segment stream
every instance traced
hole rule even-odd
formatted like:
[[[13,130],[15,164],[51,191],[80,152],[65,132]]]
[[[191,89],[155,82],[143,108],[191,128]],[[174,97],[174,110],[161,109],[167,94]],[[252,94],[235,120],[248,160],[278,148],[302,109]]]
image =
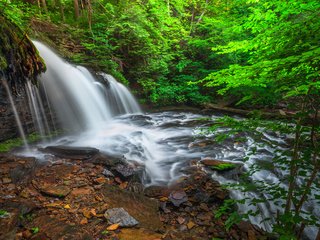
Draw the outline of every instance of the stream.
[[[214,142],[214,133],[201,134],[203,130],[214,123],[216,119],[222,116],[221,114],[207,116],[189,112],[182,112],[168,111],[162,112],[139,114],[129,114],[118,116],[101,125],[99,129],[87,131],[80,134],[73,134],[60,137],[52,141],[38,145],[37,148],[52,145],[85,146],[95,147],[105,154],[143,165],[145,170],[142,178],[144,185],[166,185],[174,182],[183,176],[187,176],[190,165],[196,163],[200,160],[208,158],[230,161],[244,164],[242,171],[246,170],[253,164],[271,162],[275,151],[268,145],[257,144],[248,134],[245,142],[237,142],[233,138],[221,143]],[[268,231],[272,231],[272,220],[261,223],[261,220],[274,216],[280,208],[272,202],[258,203],[258,207],[262,215],[250,217],[250,221]],[[252,175],[252,181],[263,181],[267,183],[275,183],[279,181],[279,177],[287,173],[275,170],[262,170]],[[216,180],[223,184],[238,182],[238,172],[232,172],[220,173],[206,169],[212,176]],[[233,189],[230,196],[235,199],[242,199],[246,197],[254,198],[268,197],[267,193],[248,192],[244,193]],[[277,142],[281,148],[286,146],[285,140],[273,133],[264,133],[264,138],[260,142]],[[320,216],[319,207],[310,202],[305,207],[316,216]],[[317,228],[308,228],[303,239],[315,239]],[[248,202],[239,206],[239,213],[245,213],[249,210],[256,210],[256,207],[250,206]],[[256,151],[245,163],[244,159],[253,147]],[[36,150],[30,154],[40,159],[44,156]],[[219,129],[219,133],[229,129]]]
[[[209,133],[204,130],[214,123],[222,114],[203,115],[198,113],[171,111],[144,113],[139,106],[129,90],[110,75],[103,73],[92,74],[86,68],[69,64],[55,54],[52,50],[41,43],[33,41],[47,65],[47,71],[39,77],[40,88],[27,84],[26,89],[34,123],[38,131],[43,137],[43,141],[20,154],[30,156],[34,156],[45,161],[45,154],[39,152],[37,148],[53,145],[95,147],[107,155],[119,157],[144,167],[142,178],[143,185],[167,185],[174,182],[183,176],[187,176],[191,164],[199,164],[200,160],[207,158],[230,161],[243,164],[242,171],[246,171],[254,164],[261,165],[272,162],[276,150],[267,143],[275,143],[276,147],[284,149],[288,146],[286,142],[292,136],[284,136],[271,132],[263,131],[263,137],[258,143],[247,133],[243,133],[244,142],[231,138],[220,144],[213,139],[218,132],[226,132],[228,128],[219,128],[215,133]],[[272,230],[273,219],[260,223],[263,219],[274,216],[279,208],[273,202],[264,202],[257,205],[262,214],[251,218],[251,222],[260,226],[268,231]],[[278,183],[281,176],[288,173],[275,168],[271,170],[262,169],[251,176],[252,181],[262,181],[266,183]],[[233,171],[222,174],[207,169],[208,173],[222,184],[237,182],[239,173]],[[235,199],[267,197],[267,193],[250,192],[244,193],[233,190],[230,196]],[[320,208],[314,202],[308,202],[304,208],[319,218],[320,214]],[[50,140],[44,137],[57,127],[66,130],[64,135]],[[308,228],[305,232],[304,239],[313,239],[316,235],[316,228]],[[239,213],[244,213],[253,208],[248,203],[239,205]],[[254,154],[247,155],[254,150]]]

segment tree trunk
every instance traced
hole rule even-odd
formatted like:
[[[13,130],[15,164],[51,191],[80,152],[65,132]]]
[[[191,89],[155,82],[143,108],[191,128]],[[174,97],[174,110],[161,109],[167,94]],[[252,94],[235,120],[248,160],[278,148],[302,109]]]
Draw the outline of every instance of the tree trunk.
[[[47,3],[46,5],[46,0],[41,0],[41,4],[43,9],[44,9],[45,13],[48,14]]]
[[[78,20],[79,16],[79,5],[78,0],[74,0],[74,7],[75,19]]]
[[[88,3],[87,7],[88,15],[88,23],[89,29],[93,36],[92,27],[92,11],[91,0],[87,0],[87,5]]]
[[[61,0],[57,0],[58,5],[60,12],[61,18],[63,22],[65,21],[64,8],[64,6]]]

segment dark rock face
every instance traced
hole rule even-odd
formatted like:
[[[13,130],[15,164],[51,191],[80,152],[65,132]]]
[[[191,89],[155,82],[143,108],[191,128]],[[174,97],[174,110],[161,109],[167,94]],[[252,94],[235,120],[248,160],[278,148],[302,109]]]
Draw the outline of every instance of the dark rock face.
[[[37,77],[41,72],[45,70],[45,65],[43,61],[38,54],[36,49],[28,37],[26,33],[22,32],[20,28],[1,14],[0,17],[0,43],[1,41],[0,50],[0,77],[6,79],[14,95],[17,95],[20,89],[24,88],[24,83],[29,79],[35,82]]]
[[[0,82],[0,141],[2,141],[19,136],[18,128],[15,119],[14,114],[6,93],[2,86]],[[21,92],[19,96],[14,96],[14,103],[16,107],[24,129],[26,133],[30,133],[35,131],[33,124],[32,118],[27,101],[27,97],[25,92]]]
[[[8,86],[12,93],[14,102],[22,122],[24,130],[27,132],[34,132],[32,118],[28,108],[27,98],[24,89],[24,85],[27,79],[36,82],[36,76],[45,70],[45,66],[36,49],[26,34],[21,31],[18,27],[4,16],[0,14],[0,93],[0,141],[15,137],[19,135],[12,110],[8,98],[7,94],[3,85],[3,81],[7,82]]]

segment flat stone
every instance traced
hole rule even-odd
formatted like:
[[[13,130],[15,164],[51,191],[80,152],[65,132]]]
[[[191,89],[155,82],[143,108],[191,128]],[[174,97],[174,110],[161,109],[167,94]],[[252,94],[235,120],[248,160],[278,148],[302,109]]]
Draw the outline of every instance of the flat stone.
[[[128,229],[121,229],[121,231],[118,236],[119,236],[119,239],[132,240],[158,240],[162,239],[163,236],[160,234],[153,231],[148,230],[140,228],[141,229],[130,228],[126,228]]]
[[[149,186],[144,189],[144,194],[149,197],[152,198],[164,197],[168,197],[170,193],[171,190],[164,186]]]
[[[178,207],[183,203],[187,202],[188,200],[187,193],[186,195],[185,191],[181,190],[176,190],[178,191],[172,191],[169,196],[169,200],[173,203],[174,206]]]
[[[40,189],[41,192],[45,194],[53,197],[57,197],[61,198],[67,196],[71,191],[72,190],[68,187],[63,185],[59,185],[57,186],[47,186]]]
[[[129,213],[122,208],[111,208],[113,209],[108,209],[104,214],[104,216],[107,220],[109,224],[119,224],[120,227],[132,227],[138,225],[139,223],[136,219],[129,215]]]
[[[202,160],[201,163],[207,166],[217,166],[221,164],[230,163],[234,164],[233,162],[227,161],[218,160],[216,159],[206,158]]]
[[[75,159],[79,159],[83,160],[92,158],[93,157],[99,153],[99,150],[95,148],[89,147],[83,147],[65,146],[48,146],[48,147],[40,149],[38,150],[48,153],[50,153],[56,156],[64,158]]]
[[[241,174],[243,171],[243,164],[238,162],[226,161],[219,160],[208,158],[206,158],[200,161],[203,165],[210,167],[213,170],[221,172],[225,172],[229,173],[230,176],[235,175],[235,176]]]
[[[91,187],[83,187],[81,188],[76,188],[71,191],[71,195],[76,195],[74,196],[83,195],[91,194],[93,190]]]
[[[12,182],[10,178],[3,178],[2,181],[2,183],[7,184]]]

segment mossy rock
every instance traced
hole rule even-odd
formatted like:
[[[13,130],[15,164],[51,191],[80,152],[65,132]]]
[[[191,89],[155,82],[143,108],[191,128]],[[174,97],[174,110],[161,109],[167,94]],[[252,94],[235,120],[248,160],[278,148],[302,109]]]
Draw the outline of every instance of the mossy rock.
[[[206,158],[202,160],[201,159],[201,163],[206,166],[212,169],[212,170],[221,171],[221,172],[230,170],[239,169],[240,172],[242,166],[244,166],[240,163],[236,163],[228,161],[224,161],[210,158]]]
[[[232,163],[223,163],[219,164],[215,166],[211,166],[211,169],[219,171],[233,170],[232,169],[236,168],[237,165]]]
[[[0,14],[0,78],[6,79],[13,93],[18,93],[20,89],[24,89],[24,83],[29,79],[35,83],[38,75],[45,70],[45,65],[42,59],[39,55],[36,49],[26,33],[22,32],[22,30],[15,24],[4,16]]]

